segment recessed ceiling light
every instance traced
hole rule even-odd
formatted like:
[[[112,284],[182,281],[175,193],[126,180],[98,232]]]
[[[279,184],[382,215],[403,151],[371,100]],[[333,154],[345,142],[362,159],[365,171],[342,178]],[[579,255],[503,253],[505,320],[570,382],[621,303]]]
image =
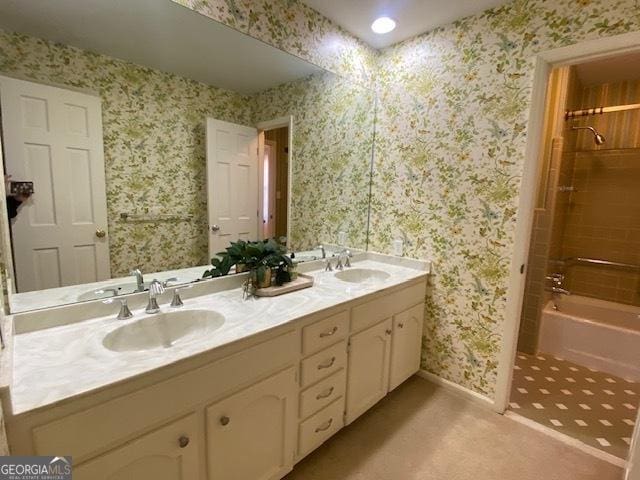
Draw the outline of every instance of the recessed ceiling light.
[[[372,31],[378,34],[385,34],[390,32],[395,29],[396,23],[393,19],[383,16],[378,18],[372,23],[371,27]]]

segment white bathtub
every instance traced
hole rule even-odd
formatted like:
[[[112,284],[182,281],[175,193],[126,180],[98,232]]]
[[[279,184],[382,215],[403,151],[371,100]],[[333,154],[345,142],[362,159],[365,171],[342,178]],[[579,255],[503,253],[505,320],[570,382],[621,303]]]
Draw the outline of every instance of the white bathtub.
[[[581,296],[563,296],[555,302],[559,309],[555,311],[553,301],[548,302],[542,313],[538,348],[540,352],[550,354],[590,368],[609,373],[629,380],[640,381],[640,308]]]

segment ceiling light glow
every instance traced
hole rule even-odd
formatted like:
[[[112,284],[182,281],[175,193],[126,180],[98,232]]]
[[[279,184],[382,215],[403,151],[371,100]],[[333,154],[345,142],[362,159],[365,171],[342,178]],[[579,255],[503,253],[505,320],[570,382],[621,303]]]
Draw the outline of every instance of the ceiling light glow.
[[[395,21],[388,17],[384,16],[378,18],[372,23],[371,27],[372,31],[378,34],[385,34],[390,32],[395,29],[396,25]]]

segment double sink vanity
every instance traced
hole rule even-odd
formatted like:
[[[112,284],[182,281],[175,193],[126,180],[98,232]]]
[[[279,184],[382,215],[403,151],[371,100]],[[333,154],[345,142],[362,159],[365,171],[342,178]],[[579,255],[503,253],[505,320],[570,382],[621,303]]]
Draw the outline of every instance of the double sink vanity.
[[[11,451],[21,455],[72,455],[75,479],[138,478],[169,479],[279,479],[292,469],[293,465],[358,417],[419,369],[427,274],[426,262],[361,252],[344,271],[326,271],[321,260],[300,264],[300,271],[315,278],[313,287],[276,297],[242,299],[243,274],[199,282],[181,292],[184,306],[171,308],[172,287],[159,297],[160,313],[145,314],[146,293],[127,296],[134,317],[117,320],[118,306],[97,301],[18,314],[7,319],[8,344],[3,353],[4,371],[2,398]]]

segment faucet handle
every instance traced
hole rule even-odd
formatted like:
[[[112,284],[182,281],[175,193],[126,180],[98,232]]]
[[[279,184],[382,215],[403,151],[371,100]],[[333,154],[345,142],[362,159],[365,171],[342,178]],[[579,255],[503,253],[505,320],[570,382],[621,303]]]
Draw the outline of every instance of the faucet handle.
[[[155,297],[162,294],[165,290],[165,286],[163,283],[156,279],[154,279],[149,285],[149,293],[150,297]]]
[[[185,285],[180,287],[176,287],[174,290],[173,298],[171,303],[170,306],[175,308],[182,307],[184,304],[180,296],[180,291],[182,290],[189,289],[193,287],[193,285],[189,284],[190,285]]]
[[[325,271],[331,272],[332,270],[333,272],[333,268],[331,264],[331,260],[330,258],[326,258],[325,261]]]
[[[103,304],[111,304],[115,302],[120,302],[120,309],[116,319],[120,320],[124,320],[133,317],[133,313],[129,310],[127,299],[125,298],[121,298],[117,299],[113,298],[110,298],[102,301]]]

